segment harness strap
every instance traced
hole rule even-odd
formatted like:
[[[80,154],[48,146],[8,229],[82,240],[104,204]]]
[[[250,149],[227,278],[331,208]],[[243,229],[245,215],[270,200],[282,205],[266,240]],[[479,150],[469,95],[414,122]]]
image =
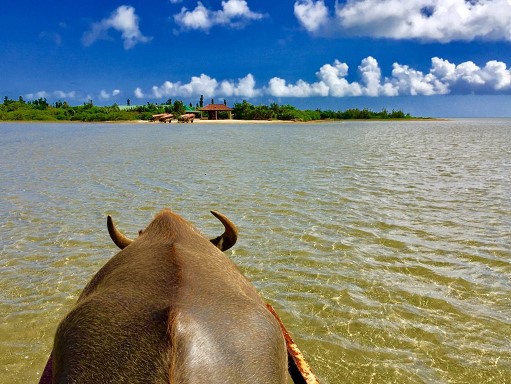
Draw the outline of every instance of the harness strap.
[[[280,326],[285,339],[289,358],[289,372],[295,384],[319,384],[319,383],[298,347],[284,325],[282,321],[274,309],[270,304],[266,303],[267,308],[271,312],[278,322]]]
[[[53,350],[49,357],[43,372],[40,378],[39,383],[40,384],[52,384],[53,379],[52,381],[53,355]]]

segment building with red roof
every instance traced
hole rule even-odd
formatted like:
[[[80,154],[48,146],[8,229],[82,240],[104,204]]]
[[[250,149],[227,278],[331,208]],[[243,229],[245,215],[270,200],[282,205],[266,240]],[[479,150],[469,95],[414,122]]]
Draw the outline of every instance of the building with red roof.
[[[210,120],[218,120],[218,112],[227,112],[229,120],[230,119],[232,119],[232,113],[233,109],[229,107],[228,107],[224,104],[209,104],[197,110],[201,111],[201,119],[202,117],[202,113],[207,113],[209,121]]]

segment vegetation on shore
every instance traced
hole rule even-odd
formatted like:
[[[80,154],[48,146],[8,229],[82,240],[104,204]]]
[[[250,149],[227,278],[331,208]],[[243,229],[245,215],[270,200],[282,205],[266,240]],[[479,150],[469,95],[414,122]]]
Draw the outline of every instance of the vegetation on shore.
[[[176,100],[173,104],[170,99],[164,104],[147,103],[146,105],[120,108],[117,104],[110,106],[95,106],[91,101],[78,106],[71,106],[66,102],[59,101],[53,104],[48,103],[44,97],[31,101],[25,101],[21,96],[17,101],[5,97],[3,102],[0,106],[0,121],[77,121],[90,122],[150,120],[153,114],[170,113],[179,116],[187,112],[184,102]],[[244,100],[243,102],[233,104],[233,114],[235,119],[246,120],[271,120],[275,119],[289,121],[335,120],[356,119],[412,119],[413,117],[399,110],[374,112],[367,109],[348,109],[344,111],[320,110],[300,110],[290,105],[280,105],[273,103],[269,105],[254,105]],[[227,118],[227,111],[224,116],[219,112],[219,118]],[[201,107],[203,101],[201,96]]]
[[[397,111],[393,110],[390,112],[385,109],[379,112],[374,112],[367,109],[348,109],[344,111],[320,110],[321,109],[311,110],[300,110],[290,105],[280,105],[273,103],[268,106],[264,105],[255,106],[245,101],[241,103],[235,103],[233,107],[233,114],[237,119],[248,120],[269,120],[273,119],[282,120],[306,121],[321,120],[335,120],[358,119],[410,119],[413,117],[401,111]]]

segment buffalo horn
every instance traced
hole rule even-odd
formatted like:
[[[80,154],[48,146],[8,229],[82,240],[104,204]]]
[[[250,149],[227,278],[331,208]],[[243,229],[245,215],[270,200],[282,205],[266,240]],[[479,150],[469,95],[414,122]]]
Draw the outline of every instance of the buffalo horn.
[[[117,229],[110,215],[108,215],[107,220],[107,225],[108,231],[113,242],[121,249],[123,249],[132,243],[133,241],[124,235],[119,231]]]
[[[226,217],[220,213],[215,211],[211,211],[212,214],[221,221],[224,226],[225,230],[223,234],[214,239],[210,240],[214,245],[222,251],[225,251],[232,247],[237,241],[237,229],[235,225]]]

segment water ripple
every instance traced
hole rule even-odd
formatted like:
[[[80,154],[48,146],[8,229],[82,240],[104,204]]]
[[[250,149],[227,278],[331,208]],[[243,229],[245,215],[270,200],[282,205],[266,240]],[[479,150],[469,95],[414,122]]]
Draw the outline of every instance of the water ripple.
[[[508,174],[511,167],[511,122],[507,120],[456,120],[441,122],[360,122],[312,125],[211,126],[38,124],[0,124],[0,146],[3,152],[0,209],[1,228],[0,359],[2,382],[23,383],[36,381],[51,346],[52,335],[60,318],[67,312],[92,274],[116,252],[105,229],[105,215],[113,214],[122,230],[133,237],[162,207],[171,207],[197,225],[207,236],[215,236],[223,229],[208,210],[224,211],[239,227],[240,239],[229,255],[279,313],[323,383],[510,383],[511,369],[511,181]]]

